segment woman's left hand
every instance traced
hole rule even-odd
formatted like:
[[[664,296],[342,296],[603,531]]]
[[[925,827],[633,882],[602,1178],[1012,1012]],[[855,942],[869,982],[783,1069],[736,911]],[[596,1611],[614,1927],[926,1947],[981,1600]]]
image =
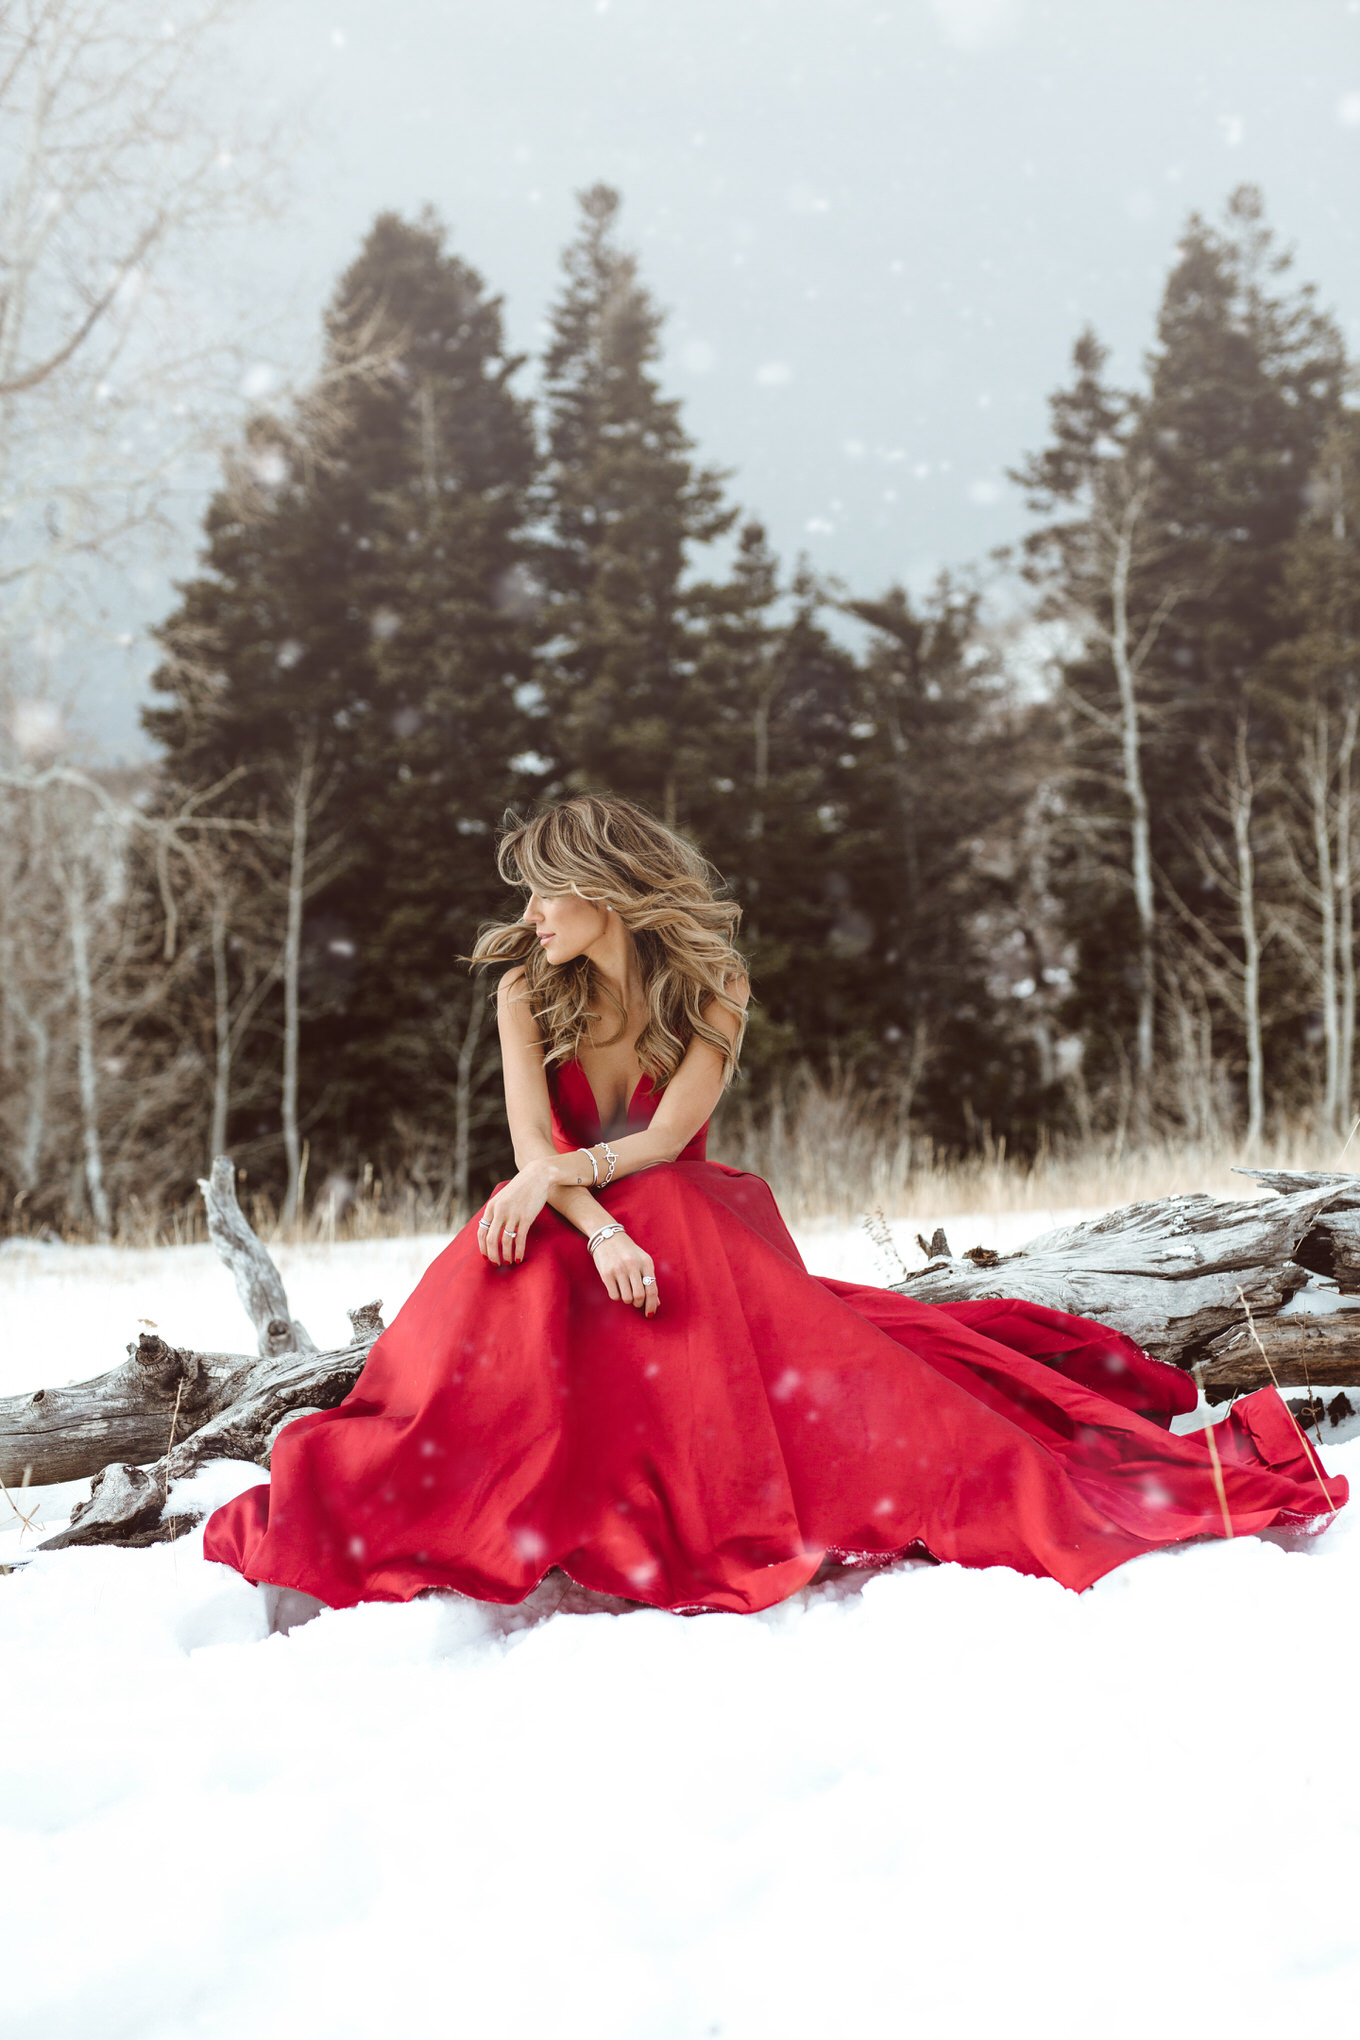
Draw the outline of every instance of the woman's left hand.
[[[547,1171],[532,1163],[495,1193],[484,1209],[478,1222],[477,1239],[480,1252],[493,1266],[510,1266],[523,1261],[529,1229],[546,1203],[551,1183]]]

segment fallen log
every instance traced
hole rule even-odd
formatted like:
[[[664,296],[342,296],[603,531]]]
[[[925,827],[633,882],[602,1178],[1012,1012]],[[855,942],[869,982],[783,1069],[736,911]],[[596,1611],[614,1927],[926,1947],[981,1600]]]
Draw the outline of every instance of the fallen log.
[[[1333,1187],[1334,1199],[1299,1244],[1296,1257],[1301,1265],[1334,1281],[1345,1294],[1360,1294],[1360,1180],[1354,1175],[1322,1172],[1251,1170],[1238,1170],[1280,1194]]]
[[[1195,1195],[1130,1205],[1091,1222],[1055,1229],[1012,1255],[977,1247],[954,1259],[939,1228],[929,1243],[938,1260],[892,1286],[929,1302],[1014,1296],[1108,1323],[1159,1356],[1186,1367],[1202,1360],[1206,1390],[1215,1401],[1263,1384],[1270,1372],[1244,1322],[1244,1294],[1281,1384],[1311,1389],[1360,1381],[1360,1313],[1276,1318],[1281,1306],[1309,1277],[1300,1253],[1331,1215],[1360,1217],[1360,1178],[1276,1173],[1259,1177],[1277,1196],[1239,1203]],[[324,1354],[291,1313],[281,1275],[238,1207],[230,1161],[219,1157],[202,1188],[213,1242],[230,1271],[256,1336],[257,1354],[200,1354],[144,1334],[121,1366],[87,1383],[0,1401],[0,1477],[14,1487],[96,1475],[89,1500],[39,1550],[94,1543],[146,1544],[177,1536],[193,1518],[193,1504],[176,1507],[175,1486],[213,1458],[238,1458],[267,1468],[278,1431],[302,1414],[336,1406],[351,1389],[383,1324],[376,1303],[351,1312],[352,1341]]]
[[[43,1552],[96,1543],[141,1546],[176,1538],[202,1515],[193,1505],[175,1506],[173,1483],[187,1478],[212,1459],[248,1460],[267,1470],[275,1440],[285,1425],[301,1416],[336,1406],[351,1390],[383,1325],[378,1303],[348,1312],[355,1337],[351,1345],[333,1352],[285,1353],[245,1361],[228,1386],[218,1415],[149,1466],[106,1464],[94,1480],[89,1500],[77,1504],[68,1527],[36,1547]]]
[[[928,1303],[1015,1297],[1111,1325],[1160,1358],[1188,1367],[1219,1334],[1245,1321],[1240,1291],[1258,1318],[1270,1318],[1308,1279],[1296,1250],[1338,1194],[1331,1178],[1325,1185],[1260,1200],[1222,1201],[1201,1194],[1125,1206],[1092,1220],[1052,1230],[1011,1255],[954,1258],[909,1275],[891,1286]]]
[[[1345,1388],[1360,1383],[1360,1307],[1324,1313],[1291,1313],[1249,1325],[1243,1322],[1212,1341],[1194,1370],[1210,1403],[1219,1403],[1268,1384],[1311,1391],[1318,1388]]]
[[[200,1188],[205,1198],[211,1240],[234,1277],[237,1293],[256,1333],[257,1354],[199,1353],[144,1333],[119,1367],[83,1383],[0,1400],[0,1479],[16,1489],[93,1476],[91,1496],[75,1508],[70,1525],[37,1548],[47,1550],[88,1543],[148,1544],[179,1534],[193,1515],[175,1508],[173,1487],[212,1459],[237,1457],[267,1469],[275,1440],[284,1426],[302,1415],[334,1407],[350,1392],[383,1325],[379,1303],[350,1310],[351,1338],[342,1348],[323,1352],[291,1313],[280,1273],[238,1206],[231,1161],[220,1156]]]
[[[220,1410],[226,1388],[243,1364],[243,1355],[207,1354],[172,1347],[155,1335],[143,1333],[122,1365],[90,1381],[0,1400],[0,1478],[6,1486],[43,1485],[93,1476],[114,1458],[136,1463],[157,1459],[179,1438],[203,1425]]]
[[[143,1333],[121,1365],[89,1381],[0,1400],[0,1479],[8,1486],[41,1485],[93,1476],[112,1462],[142,1464],[159,1459],[181,1439],[203,1427],[245,1392],[250,1355],[204,1353],[173,1347],[159,1337]],[[281,1275],[238,1206],[231,1160],[220,1156],[199,1186],[206,1203],[210,1238],[233,1276],[238,1295],[254,1327],[260,1359],[318,1355],[315,1344],[303,1325],[291,1317]]]

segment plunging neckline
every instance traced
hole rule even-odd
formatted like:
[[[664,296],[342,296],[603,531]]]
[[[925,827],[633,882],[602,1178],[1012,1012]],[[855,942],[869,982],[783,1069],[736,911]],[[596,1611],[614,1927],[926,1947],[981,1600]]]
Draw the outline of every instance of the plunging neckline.
[[[579,1058],[573,1058],[571,1066],[576,1068],[587,1090],[593,1109],[595,1122],[603,1137],[604,1122],[592,1084]],[[641,1090],[650,1080],[647,1072],[643,1071],[625,1101],[623,1113],[625,1129],[631,1120],[634,1105]]]

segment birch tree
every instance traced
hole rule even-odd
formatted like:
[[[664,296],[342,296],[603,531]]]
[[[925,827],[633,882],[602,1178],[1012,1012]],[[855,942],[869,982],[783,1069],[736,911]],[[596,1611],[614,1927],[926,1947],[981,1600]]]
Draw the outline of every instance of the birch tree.
[[[315,830],[335,791],[335,782],[319,773],[317,739],[310,733],[303,738],[295,766],[287,777],[283,817],[275,832],[286,859],[283,878],[275,883],[282,898],[284,929],[279,966],[283,995],[280,1124],[287,1173],[282,1215],[284,1225],[294,1225],[300,1213],[303,1175],[303,1147],[299,1124],[299,1074],[304,913],[306,902],[333,882],[348,860],[344,832],[338,828],[319,841]]]
[[[1145,696],[1145,674],[1180,590],[1162,574],[1167,547],[1151,513],[1153,468],[1132,443],[1136,412],[1133,399],[1103,383],[1106,351],[1088,330],[1075,345],[1073,385],[1052,399],[1053,443],[1016,472],[1034,507],[1057,517],[1028,540],[1029,571],[1044,590],[1043,616],[1067,626],[1077,657],[1065,662],[1065,706],[1096,740],[1098,763],[1083,768],[1087,778],[1118,786],[1124,803],[1127,856],[1118,866],[1134,909],[1136,944],[1130,1118],[1134,1139],[1145,1140],[1149,1130],[1155,1059],[1158,914],[1152,848],[1152,817],[1145,758],[1149,712]],[[1112,680],[1113,699],[1089,682],[1092,661]]]
[[[1323,445],[1311,484],[1308,513],[1291,547],[1285,583],[1293,631],[1277,651],[1273,666],[1284,731],[1293,762],[1287,842],[1295,893],[1295,911],[1281,929],[1304,965],[1315,988],[1325,1048],[1320,1118],[1329,1134],[1349,1128],[1354,1114],[1357,982],[1355,947],[1357,745],[1360,741],[1360,421],[1352,414],[1342,419]]]
[[[1246,1049],[1246,1148],[1249,1159],[1258,1151],[1264,1132],[1266,1095],[1261,963],[1265,948],[1280,925],[1277,915],[1262,905],[1256,838],[1264,796],[1268,799],[1279,787],[1279,772],[1268,770],[1262,782],[1251,757],[1249,719],[1245,712],[1238,717],[1232,761],[1226,769],[1208,764],[1203,823],[1193,845],[1201,873],[1213,895],[1227,898],[1235,914],[1240,953],[1205,916],[1195,912],[1164,873],[1162,883],[1188,941],[1177,972],[1180,1012],[1188,1011],[1182,990],[1188,981],[1205,987],[1241,1022]],[[1204,1028],[1213,1026],[1202,991],[1198,1003]],[[1199,1059],[1212,1070],[1212,1055]]]

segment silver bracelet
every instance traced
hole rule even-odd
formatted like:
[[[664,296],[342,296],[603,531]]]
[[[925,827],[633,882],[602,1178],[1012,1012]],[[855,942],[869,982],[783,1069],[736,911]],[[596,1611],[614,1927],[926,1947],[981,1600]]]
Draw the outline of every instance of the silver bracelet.
[[[592,1170],[592,1187],[598,1184],[599,1178],[598,1165],[592,1150],[588,1148],[582,1147],[576,1151],[584,1153],[591,1162]],[[584,1182],[584,1178],[578,1175],[576,1179],[578,1185]]]
[[[617,1161],[617,1155],[607,1141],[600,1142],[608,1165],[603,1187],[608,1187],[614,1175]]]
[[[621,1224],[611,1223],[603,1226],[587,1239],[587,1250],[593,1256],[597,1248],[608,1239],[616,1234],[624,1233],[626,1229]]]

